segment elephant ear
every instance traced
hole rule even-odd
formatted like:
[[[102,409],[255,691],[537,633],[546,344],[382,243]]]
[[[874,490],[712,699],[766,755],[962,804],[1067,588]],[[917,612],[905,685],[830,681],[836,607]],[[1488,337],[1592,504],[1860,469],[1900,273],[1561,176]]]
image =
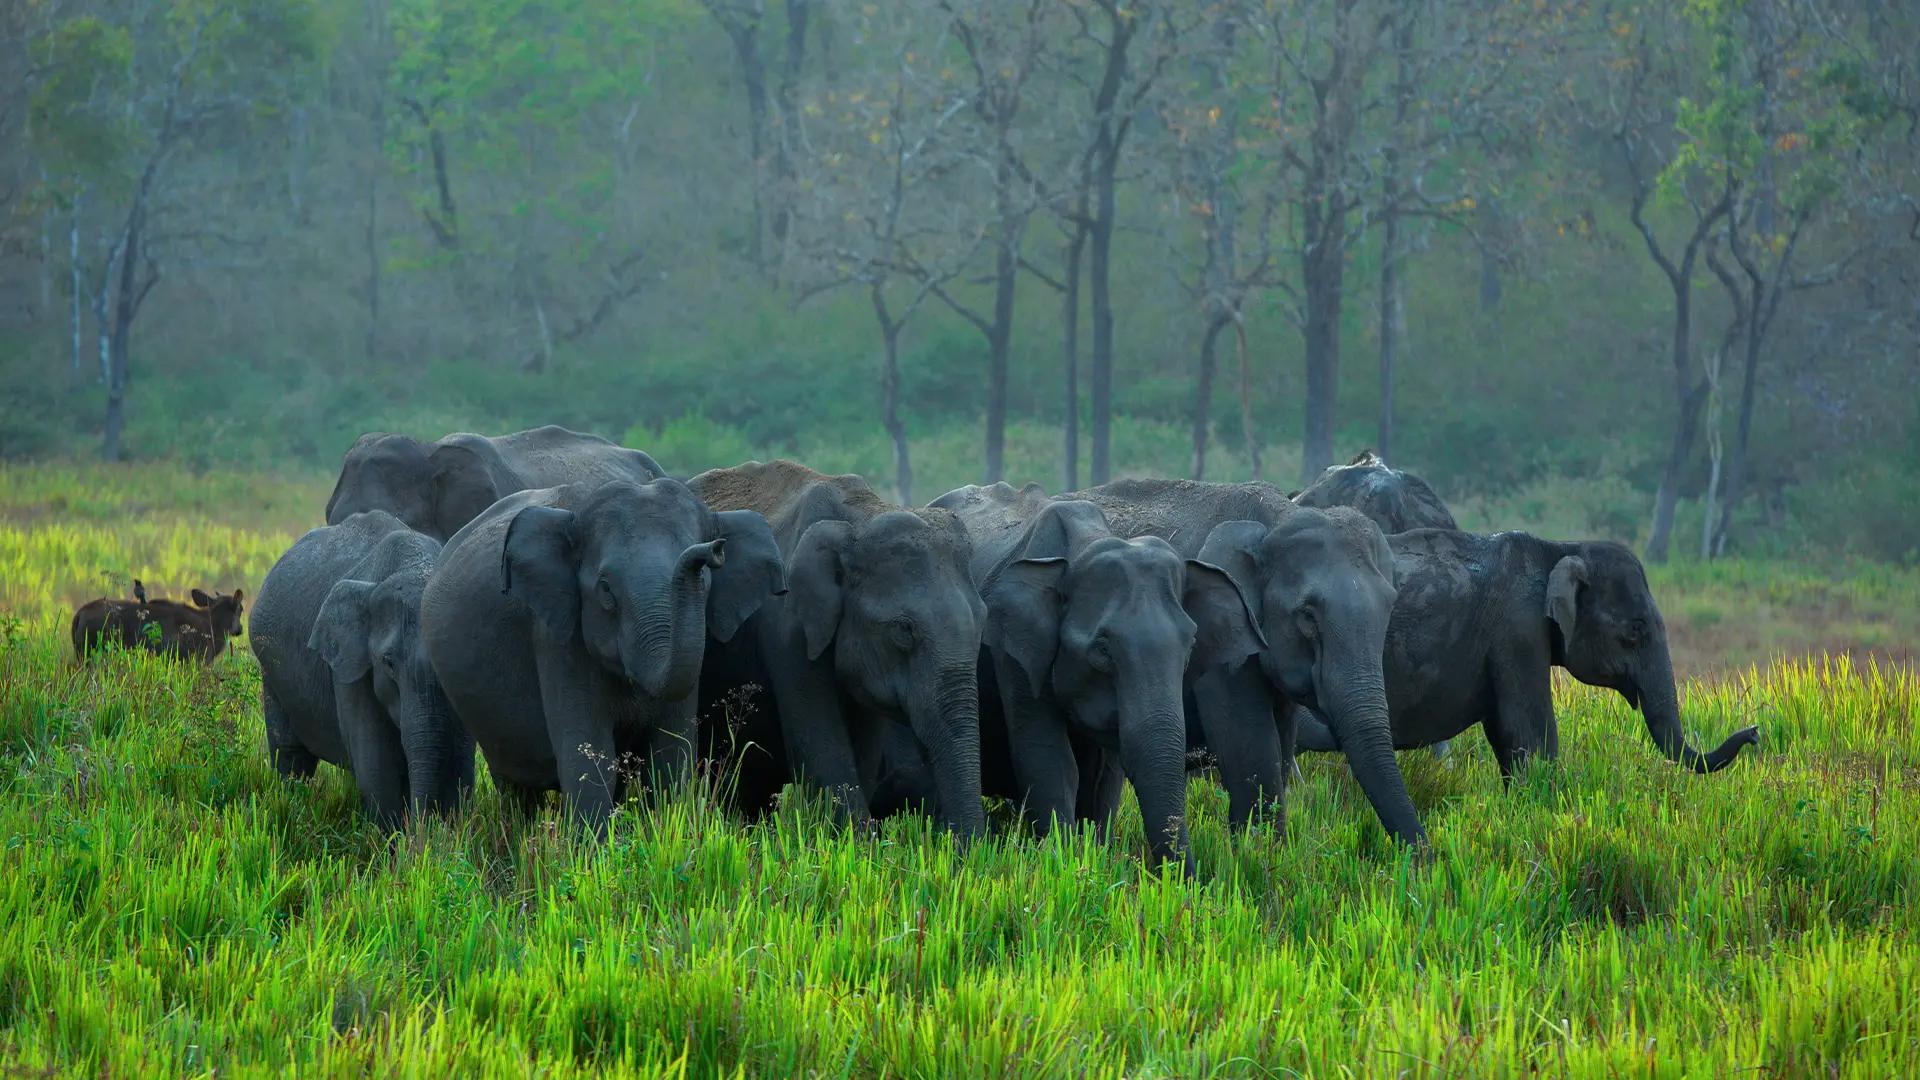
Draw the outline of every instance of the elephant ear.
[[[837,631],[842,613],[846,555],[854,534],[853,526],[844,520],[818,521],[805,531],[788,566],[788,601],[804,636],[807,659],[816,661],[831,644]]]
[[[1197,557],[1189,561],[1184,603],[1198,630],[1192,662],[1201,665],[1223,664],[1231,666],[1267,646],[1261,628],[1260,585],[1262,580],[1259,551],[1270,530],[1260,522],[1242,520],[1219,523],[1209,534]]]
[[[710,634],[720,643],[731,641],[743,624],[771,597],[787,593],[785,568],[770,528],[762,515],[749,509],[714,513],[718,538],[725,541],[725,562],[715,574],[708,595],[707,622]]]
[[[1549,574],[1546,593],[1546,614],[1560,629],[1564,648],[1571,650],[1577,621],[1578,592],[1588,581],[1587,564],[1579,556],[1566,556],[1559,560]]]
[[[504,493],[499,492],[486,462],[470,448],[456,444],[444,444],[429,454],[431,515],[434,528],[444,537],[449,538],[492,505]]]
[[[1057,649],[1063,605],[1059,582],[1068,564],[1064,555],[1036,558],[1023,558],[1008,564],[985,586],[984,597],[987,613],[982,641],[993,655],[1014,661],[1026,675],[1030,689],[1036,694],[1044,694]]]
[[[343,457],[342,464],[333,489],[326,504],[324,513],[327,524],[338,524],[345,518],[335,519],[335,508],[342,496],[349,467],[363,450],[388,434],[383,432],[367,432],[358,437]]]
[[[1182,602],[1185,610],[1197,626],[1191,661],[1194,666],[1236,668],[1246,659],[1258,655],[1268,644],[1251,600],[1241,584],[1226,569],[1195,558],[1187,562]]]
[[[524,603],[544,627],[556,638],[569,639],[578,625],[580,597],[577,579],[577,544],[575,515],[571,511],[533,504],[518,511],[509,523],[502,549],[502,592]]]
[[[1032,519],[1021,545],[1020,557],[1034,559],[1057,557],[1072,557],[1088,544],[1100,538],[1114,535],[1105,513],[1097,505],[1083,500],[1053,500],[1042,506]]]
[[[331,667],[336,682],[353,683],[369,674],[372,660],[369,644],[369,615],[368,600],[376,585],[371,582],[344,578],[333,586],[320,608],[308,644]]]

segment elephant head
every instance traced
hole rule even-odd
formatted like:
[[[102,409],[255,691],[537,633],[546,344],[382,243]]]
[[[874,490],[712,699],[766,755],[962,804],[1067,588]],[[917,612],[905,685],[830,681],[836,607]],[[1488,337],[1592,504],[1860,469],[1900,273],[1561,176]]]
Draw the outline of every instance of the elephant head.
[[[1296,508],[1271,528],[1252,521],[1223,522],[1209,534],[1199,558],[1222,568],[1241,585],[1266,642],[1260,661],[1268,680],[1288,698],[1327,717],[1357,779],[1388,831],[1405,842],[1421,843],[1426,839],[1395,759],[1383,673],[1385,637],[1395,599],[1393,554],[1378,526],[1354,510]],[[1207,610],[1206,621],[1219,622],[1218,608]]]
[[[1163,539],[1150,536],[1127,541],[1111,535],[1106,518],[1091,502],[1051,502],[1034,518],[1015,559],[1005,564],[983,588],[989,614],[985,638],[989,651],[1019,666],[1029,685],[1072,714],[1080,727],[1116,736],[1123,771],[1134,788],[1155,856],[1181,858],[1186,852],[1184,675],[1197,633],[1184,605],[1188,594],[1208,590],[1245,609],[1237,587],[1224,571],[1200,560],[1185,560]],[[1239,620],[1243,657],[1259,652],[1258,628],[1246,617]]]
[[[1743,748],[1758,742],[1757,727],[1746,727],[1705,755],[1687,743],[1681,726],[1675,680],[1664,625],[1639,560],[1626,548],[1616,543],[1596,542],[1574,545],[1553,564],[1546,581],[1545,612],[1554,640],[1554,660],[1582,682],[1615,690],[1642,713],[1651,738],[1666,757],[1704,775],[1734,762]]]
[[[308,644],[331,667],[336,685],[345,686],[368,680],[370,694],[338,695],[342,730],[384,724],[394,729],[405,757],[407,799],[414,812],[452,810],[464,797],[473,784],[473,741],[455,716],[425,652],[419,624],[420,600],[431,565],[431,555],[407,568],[375,580],[346,578],[333,585],[320,609]],[[410,544],[437,550],[438,544],[418,534],[395,533],[382,546]]]
[[[957,522],[945,510],[883,512],[859,525],[840,519],[816,521],[804,531],[791,557],[789,609],[799,627],[809,661],[829,654],[841,688],[862,708],[904,719],[932,760],[941,810],[956,833],[967,837],[984,829],[979,756],[978,662],[985,612],[969,569],[971,546]]]
[[[767,598],[784,591],[782,561],[765,519],[751,511],[712,512],[678,480],[662,479],[645,484],[613,480],[570,500],[573,509],[533,504],[518,510],[508,525],[502,551],[501,590],[526,604],[544,633],[557,642],[577,643],[602,668],[655,700],[678,700],[694,692],[708,634],[728,641]]]
[[[369,433],[361,436],[347,453],[325,511],[328,524],[339,524],[358,511],[386,510],[414,530],[444,541],[513,488],[502,491],[492,466],[480,449],[458,442],[424,443],[404,435]]]

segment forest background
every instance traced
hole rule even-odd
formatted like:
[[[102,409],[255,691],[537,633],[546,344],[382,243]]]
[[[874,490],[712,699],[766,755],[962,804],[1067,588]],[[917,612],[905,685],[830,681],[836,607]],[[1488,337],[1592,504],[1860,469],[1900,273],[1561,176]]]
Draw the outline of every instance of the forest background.
[[[0,97],[0,456],[172,459],[192,469],[324,473],[362,430],[498,432],[553,421],[643,446],[677,473],[778,454],[864,475],[916,502],[978,479],[1035,480],[1056,491],[1135,472],[1298,483],[1368,445],[1428,477],[1472,525],[1626,539],[1655,558],[1730,554],[1913,561],[1920,546],[1920,10],[1871,0],[1694,0],[1687,3],[1319,0],[956,0],[912,5],[823,0],[252,0],[26,1],[1,16]]]

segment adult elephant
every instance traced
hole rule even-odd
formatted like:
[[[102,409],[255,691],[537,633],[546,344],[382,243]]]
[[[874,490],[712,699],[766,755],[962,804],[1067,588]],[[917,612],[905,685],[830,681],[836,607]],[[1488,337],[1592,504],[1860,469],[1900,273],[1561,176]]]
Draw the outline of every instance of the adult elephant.
[[[594,436],[551,425],[496,437],[458,432],[428,444],[404,435],[374,432],[362,435],[347,452],[325,512],[328,524],[338,524],[354,513],[378,509],[389,512],[414,529],[444,541],[502,497],[524,490],[621,480],[644,484],[665,474],[650,456]]]
[[[663,772],[686,762],[694,734],[694,694],[709,634],[725,642],[782,586],[783,568],[765,521],[755,512],[712,512],[681,482],[665,478],[644,484],[623,480],[524,491],[498,501],[449,540],[422,597],[422,622],[428,655],[456,709],[483,751],[496,784],[528,804],[542,791],[560,789],[584,823],[602,829],[640,758]]]
[[[408,813],[455,808],[473,782],[473,743],[457,718],[426,657],[418,631],[421,594],[442,545],[380,510],[307,532],[276,563],[266,577],[251,615],[251,645],[260,663],[263,709],[270,760],[283,777],[310,777],[322,759],[352,772],[368,814],[384,829],[398,828]]]
[[[1428,528],[1390,537],[1398,568],[1399,596],[1387,637],[1386,672],[1395,745],[1409,749],[1453,737],[1481,720],[1504,778],[1532,754],[1555,756],[1559,750],[1550,679],[1552,666],[1562,666],[1583,683],[1614,689],[1642,713],[1650,736],[1665,757],[1698,773],[1717,772],[1759,739],[1756,727],[1743,728],[1706,754],[1685,741],[1665,628],[1639,560],[1625,546],[1605,542],[1557,543],[1514,532],[1486,536]],[[1302,748],[1333,750],[1342,743],[1336,732],[1302,718],[1299,735]]]
[[[1292,496],[1297,505],[1323,509],[1341,506],[1350,507],[1372,519],[1388,536],[1418,528],[1459,529],[1453,515],[1429,484],[1418,475],[1389,467],[1373,450],[1366,450],[1345,465],[1329,467],[1312,486]]]
[[[1246,603],[1224,570],[1182,557],[1161,537],[1117,538],[1099,507],[1083,500],[1052,500],[1032,484],[1020,491],[1001,483],[955,489],[930,504],[956,513],[973,543],[973,570],[987,608],[981,685],[995,690],[983,699],[983,790],[1021,805],[1037,832],[1085,818],[1105,828],[1119,802],[1122,777],[1134,787],[1154,857],[1190,861],[1187,856],[1184,679],[1198,631],[1186,607]],[[1201,640],[1202,663],[1236,664],[1261,651],[1257,628],[1244,617],[1234,638]]]
[[[1251,610],[1220,603],[1189,610],[1204,635],[1229,632],[1233,622],[1250,617],[1266,641],[1257,664],[1220,662],[1189,669],[1189,678],[1200,730],[1219,763],[1233,824],[1245,823],[1268,800],[1284,808],[1285,784],[1292,765],[1295,704],[1313,708],[1332,722],[1359,783],[1388,832],[1403,842],[1422,844],[1426,838],[1394,757],[1381,659],[1395,596],[1392,555],[1377,525],[1346,507],[1321,510],[1296,506],[1280,489],[1264,483],[1214,484],[1180,480],[1124,480],[1067,496],[1098,504],[1121,537],[1160,536],[1185,557],[1222,568],[1236,581]]]
[[[788,460],[707,471],[690,484],[709,505],[764,514],[789,568],[789,592],[761,610],[738,640],[717,652],[702,680],[703,710],[711,721],[746,684],[764,688],[729,748],[718,743],[720,725],[710,724],[716,754],[730,758],[736,802],[749,813],[765,812],[784,783],[798,777],[831,793],[846,816],[861,826],[870,821],[889,743],[914,749],[937,791],[941,816],[962,838],[982,831],[977,672],[985,611],[969,569],[971,550],[966,534],[949,510],[905,509],[881,499],[858,475],[827,476]]]
[[[1390,537],[1417,528],[1459,529],[1454,517],[1431,486],[1416,474],[1391,468],[1370,448],[1345,465],[1329,467],[1312,486],[1292,497],[1297,504],[1317,508],[1348,506],[1368,516]],[[1322,749],[1327,725],[1309,712],[1300,717],[1300,749]],[[1442,738],[1429,744],[1435,756],[1444,757],[1450,750],[1450,742]]]

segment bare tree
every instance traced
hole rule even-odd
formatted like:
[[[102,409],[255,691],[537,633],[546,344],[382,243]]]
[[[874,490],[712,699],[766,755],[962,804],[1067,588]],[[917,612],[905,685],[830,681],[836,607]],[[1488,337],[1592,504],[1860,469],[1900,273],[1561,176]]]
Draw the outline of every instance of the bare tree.
[[[970,95],[946,90],[919,70],[915,60],[928,51],[924,44],[917,50],[911,26],[896,25],[878,8],[858,20],[868,39],[892,42],[897,58],[886,79],[839,94],[837,139],[824,134],[808,156],[795,160],[808,198],[795,203],[790,237],[802,278],[796,285],[794,304],[853,285],[863,288],[881,338],[879,384],[881,423],[893,446],[896,492],[901,503],[913,506],[913,475],[909,441],[900,398],[900,341],[909,322],[970,263],[986,234],[955,220],[939,181],[958,170],[951,151],[939,142],[946,129],[970,103]]]
[[[1003,478],[1008,371],[1023,240],[1029,220],[1044,196],[1013,135],[1044,38],[1045,0],[941,0],[940,6],[965,57],[972,81],[970,102],[973,119],[968,155],[986,178],[991,208],[982,213],[982,232],[989,236],[993,265],[986,279],[991,289],[991,305],[986,311],[966,302],[944,284],[935,284],[932,293],[981,334],[987,346],[987,395],[982,480],[990,484]]]

